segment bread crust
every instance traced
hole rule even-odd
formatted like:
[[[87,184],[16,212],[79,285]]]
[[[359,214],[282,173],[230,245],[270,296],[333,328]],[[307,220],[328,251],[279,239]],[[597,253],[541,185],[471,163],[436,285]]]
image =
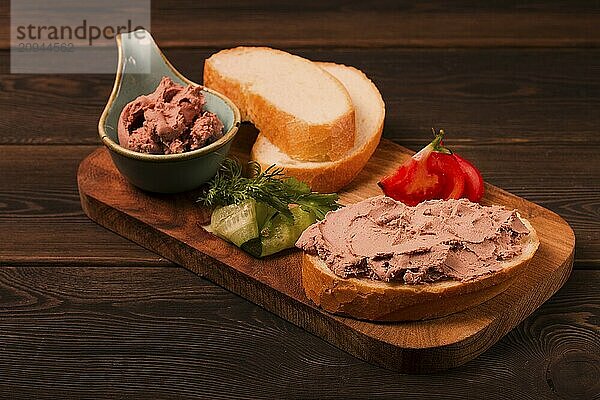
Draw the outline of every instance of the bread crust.
[[[299,166],[291,165],[277,165],[284,169],[284,174],[288,176],[292,176],[308,184],[313,191],[324,193],[330,193],[337,192],[349,184],[360,172],[364,167],[375,151],[379,143],[381,137],[383,126],[383,122],[376,133],[361,149],[337,161],[333,162],[323,163],[317,166],[311,166],[309,162]],[[260,134],[251,151],[251,159],[259,163],[263,170],[269,167],[271,163],[261,158],[257,150],[261,139]]]
[[[349,184],[360,172],[364,167],[375,151],[380,141],[383,129],[385,116],[385,105],[377,88],[362,71],[350,66],[342,66],[348,68],[361,75],[372,85],[372,89],[377,92],[379,99],[379,107],[382,111],[380,114],[376,130],[370,135],[368,140],[362,146],[347,153],[339,160],[327,163],[314,163],[308,162],[297,165],[286,164],[277,166],[284,168],[284,173],[289,176],[293,176],[309,185],[313,191],[324,193],[329,193],[336,192]],[[272,164],[268,160],[264,160],[260,155],[260,151],[261,143],[263,140],[260,134],[251,150],[251,159],[259,163],[264,170]],[[317,65],[321,66],[331,64],[318,62]]]
[[[215,67],[212,59],[220,54],[231,52],[244,52],[245,48],[239,47],[221,51],[206,60],[204,66],[204,85],[222,93],[233,101],[240,110],[242,119],[251,121],[269,140],[292,158],[305,161],[334,161],[340,159],[354,146],[355,136],[355,114],[351,99],[344,86],[335,78],[331,77],[334,82],[346,95],[348,107],[348,111],[330,124],[313,125],[299,119],[293,115],[281,110],[259,94],[252,91],[245,87],[244,83],[221,74]],[[272,51],[280,51],[268,48],[260,48]]]
[[[539,241],[535,230],[528,220],[520,218],[530,231],[527,241],[526,251],[519,257],[507,263],[506,267],[499,271],[467,282],[451,281],[412,285],[400,283],[389,283],[367,279],[349,278],[342,278],[336,275],[317,257],[304,253],[302,269],[302,284],[308,298],[326,311],[359,319],[378,321],[403,321],[431,319],[459,312],[482,303],[501,293],[514,283],[519,275],[524,271],[538,249]]]

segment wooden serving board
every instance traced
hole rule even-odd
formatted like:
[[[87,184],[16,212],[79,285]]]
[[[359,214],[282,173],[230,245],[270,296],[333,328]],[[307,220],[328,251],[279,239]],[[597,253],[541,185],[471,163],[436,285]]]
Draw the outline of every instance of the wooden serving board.
[[[567,279],[572,268],[575,240],[573,232],[567,223],[555,213],[493,186],[486,185],[485,204],[499,204],[518,209],[536,227],[541,243],[538,251],[528,267],[507,290],[480,305],[462,312],[434,320],[402,323],[372,323],[333,315],[316,308],[306,297],[301,286],[301,252],[290,250],[264,260],[258,260],[202,229],[198,221],[205,221],[207,212],[194,202],[198,194],[193,192],[177,195],[159,195],[142,192],[128,183],[118,172],[105,148],[100,148],[81,162],[78,172],[78,185],[83,209],[90,218],[103,226],[220,285],[320,337],[332,344],[364,360],[406,373],[427,373],[461,365],[482,353],[523,320],[560,288]],[[413,152],[387,140],[383,140],[369,163],[353,183],[340,194],[342,203],[349,204],[381,193],[376,184],[378,178],[390,172]],[[252,139],[241,130],[231,151],[241,158],[247,157]]]

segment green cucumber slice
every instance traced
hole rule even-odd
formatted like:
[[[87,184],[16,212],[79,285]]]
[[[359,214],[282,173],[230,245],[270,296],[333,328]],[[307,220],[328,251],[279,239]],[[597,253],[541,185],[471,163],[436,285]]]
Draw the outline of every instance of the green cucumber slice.
[[[259,231],[264,227],[265,223],[271,219],[277,212],[276,209],[264,203],[260,202],[256,202],[256,207],[257,223]]]
[[[294,241],[294,244],[300,236],[304,230],[305,230],[311,225],[315,223],[317,219],[313,212],[305,211],[300,207],[296,206],[291,209],[294,219],[294,225],[297,233],[297,237]]]
[[[259,237],[259,230],[257,222],[256,201],[253,199],[249,199],[237,204],[230,205],[215,209],[211,216],[211,228],[215,234],[233,243],[239,247],[244,243],[248,241]]]
[[[260,234],[262,246],[261,257],[267,256],[288,248],[294,247],[295,243],[305,229],[317,220],[313,213],[304,211],[299,207],[293,207],[291,210],[293,217],[293,221],[279,213],[269,220],[262,229]]]

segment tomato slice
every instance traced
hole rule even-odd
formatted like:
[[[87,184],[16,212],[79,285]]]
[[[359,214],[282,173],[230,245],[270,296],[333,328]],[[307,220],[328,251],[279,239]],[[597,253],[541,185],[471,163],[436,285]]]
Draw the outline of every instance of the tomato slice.
[[[431,151],[412,158],[403,164],[394,174],[384,178],[379,183],[385,194],[410,206],[414,206],[425,200],[434,199],[457,199],[462,196],[465,182],[465,177],[458,163],[451,154],[447,154]]]
[[[414,206],[423,201],[431,199],[458,199],[464,196],[473,202],[479,202],[484,195],[484,184],[481,174],[475,166],[463,158],[453,153],[442,144],[444,133],[441,129],[432,142],[399,167],[395,173],[382,179],[378,184],[385,194],[410,206]]]
[[[453,155],[463,172],[465,177],[465,181],[463,197],[467,198],[473,202],[479,202],[484,194],[484,182],[481,174],[477,168],[469,161],[454,153]]]
[[[438,152],[432,152],[427,159],[427,168],[429,172],[438,176],[441,183],[441,189],[437,197],[433,198],[448,200],[446,199],[458,199],[462,197],[465,185],[465,175],[458,162],[452,155]]]
[[[404,203],[413,207],[425,199],[438,198],[442,186],[438,176],[434,175],[428,173],[425,163],[413,158],[411,158],[397,169],[395,173],[382,179],[378,184],[382,189],[386,195]]]

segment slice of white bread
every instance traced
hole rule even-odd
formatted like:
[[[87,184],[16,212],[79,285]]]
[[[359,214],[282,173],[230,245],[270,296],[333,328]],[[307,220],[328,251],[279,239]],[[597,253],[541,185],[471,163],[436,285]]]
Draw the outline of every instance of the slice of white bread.
[[[355,123],[354,108],[348,92],[339,81],[309,60],[282,51],[264,47],[238,47],[216,53],[206,60],[204,66],[204,85],[220,92],[228,97],[239,107],[243,119],[251,121],[274,144],[291,157],[299,160],[320,161],[331,161],[339,159],[355,145]]]
[[[526,268],[539,246],[539,240],[535,230],[529,221],[518,216],[531,232],[522,238],[523,250],[519,256],[505,262],[502,270],[465,282],[449,280],[432,283],[416,284],[390,283],[368,279],[342,278],[334,274],[322,260],[315,256],[303,253],[302,283],[307,297],[319,306],[327,311],[360,319],[380,321],[403,321],[436,318],[462,311],[482,303],[506,290]]]
[[[296,160],[271,142],[262,131],[259,135],[251,151],[251,159],[258,162],[264,169],[273,164],[283,168],[286,175],[295,177],[309,185],[312,190],[324,193],[336,192],[354,179],[366,164],[377,147],[381,137],[385,114],[385,106],[381,94],[371,80],[361,71],[355,68],[339,64],[318,62],[317,65],[335,77],[345,86],[349,93],[355,108],[356,122],[356,139],[353,148],[340,159],[332,162],[304,162]]]

